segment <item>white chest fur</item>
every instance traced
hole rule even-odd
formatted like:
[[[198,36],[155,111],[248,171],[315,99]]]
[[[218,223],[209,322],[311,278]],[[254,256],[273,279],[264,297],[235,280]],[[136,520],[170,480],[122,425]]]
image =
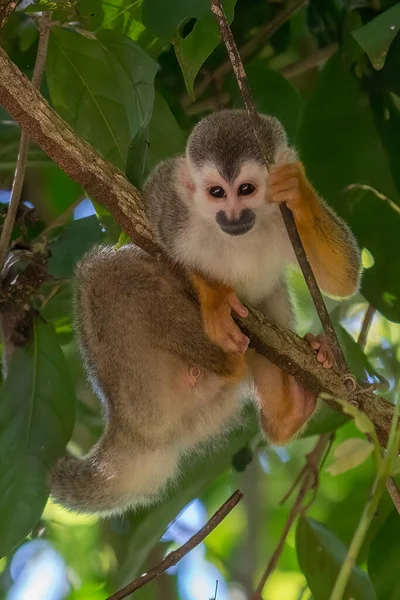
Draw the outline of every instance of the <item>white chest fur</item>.
[[[288,264],[293,261],[293,252],[278,209],[259,220],[251,231],[241,236],[231,236],[222,232],[216,223],[212,221],[200,220],[195,217],[190,220],[188,227],[182,235],[177,237],[175,244],[176,257],[186,265],[188,269],[197,269],[201,272],[219,281],[233,286],[241,300],[255,305],[274,291],[282,273]]]

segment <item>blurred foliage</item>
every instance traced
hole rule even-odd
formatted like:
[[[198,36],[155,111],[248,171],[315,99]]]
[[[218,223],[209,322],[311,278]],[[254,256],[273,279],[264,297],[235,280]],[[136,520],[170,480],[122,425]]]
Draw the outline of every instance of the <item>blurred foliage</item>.
[[[22,201],[33,205],[38,219],[35,226],[27,222],[23,235],[33,238],[44,231],[50,242],[49,278],[35,304],[46,324],[38,320],[32,347],[15,354],[8,377],[0,391],[0,559],[0,598],[22,598],[24,584],[31,599],[101,600],[162,558],[165,552],[194,533],[237,486],[242,488],[246,498],[203,544],[170,573],[134,596],[139,599],[211,599],[218,578],[218,600],[248,598],[279,540],[292,500],[279,504],[302,467],[318,433],[336,431],[333,450],[321,472],[316,500],[290,533],[274,573],[266,584],[266,600],[327,600],[369,494],[375,471],[368,444],[350,419],[322,405],[301,438],[283,450],[261,444],[252,410],[244,413],[243,426],[226,441],[187,463],[180,482],[159,505],[104,522],[72,515],[48,502],[47,471],[65,448],[71,435],[76,402],[76,420],[70,448],[83,454],[94,444],[103,427],[97,402],[89,388],[77,357],[72,324],[72,276],[76,262],[95,242],[117,243],[121,232],[105,209],[87,201],[83,190],[54,165],[40,149],[32,143]],[[303,3],[279,28],[265,36],[265,27],[291,0],[224,0],[224,6],[236,40],[242,51],[258,110],[276,115],[284,124],[319,192],[351,226],[362,248],[365,271],[360,294],[343,303],[327,302],[353,374],[376,384],[384,397],[395,403],[400,374],[400,261],[397,254],[400,218],[400,3],[384,0],[312,0]],[[242,106],[236,83],[229,69],[220,69],[227,59],[208,0],[35,0],[21,3],[1,34],[0,43],[20,69],[30,78],[38,46],[38,12],[46,8],[54,13],[42,94],[71,126],[138,186],[156,162],[183,151],[186,137],[199,118],[217,108]],[[396,600],[400,597],[399,517],[386,493],[375,516],[350,580],[348,598]],[[9,196],[20,136],[18,125],[0,108],[0,193]],[[289,275],[296,300],[300,335],[320,328],[302,276],[295,271]],[[378,309],[364,350],[356,341],[368,303]],[[37,572],[53,573],[51,592],[38,587]],[[179,518],[181,511],[195,498],[199,499]]]

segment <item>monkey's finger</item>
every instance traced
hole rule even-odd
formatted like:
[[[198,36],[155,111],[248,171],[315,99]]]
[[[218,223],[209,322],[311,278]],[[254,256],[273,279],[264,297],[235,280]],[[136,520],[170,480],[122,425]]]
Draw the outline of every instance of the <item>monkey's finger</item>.
[[[275,195],[279,193],[296,191],[296,189],[298,193],[300,189],[299,183],[297,178],[292,177],[292,178],[281,180],[281,179],[269,181],[267,190],[269,195]]]
[[[246,307],[241,303],[234,292],[233,292],[228,295],[227,300],[232,310],[234,310],[239,316],[244,318],[248,316],[248,311]]]
[[[318,338],[318,336],[314,336],[313,334],[309,333],[307,333],[303,338],[313,349],[318,350],[321,346],[321,342]]]

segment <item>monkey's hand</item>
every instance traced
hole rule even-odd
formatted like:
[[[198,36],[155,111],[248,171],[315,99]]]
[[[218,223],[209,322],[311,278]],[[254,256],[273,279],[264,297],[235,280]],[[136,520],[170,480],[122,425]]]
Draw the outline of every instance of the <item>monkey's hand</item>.
[[[248,347],[250,341],[248,337],[243,334],[232,318],[232,310],[242,317],[246,317],[248,314],[246,307],[239,301],[234,290],[227,286],[219,284],[211,284],[202,277],[191,273],[190,278],[198,294],[205,330],[209,338],[226,352],[231,354],[235,372],[234,378],[240,377],[244,375],[245,365],[244,354]]]
[[[304,168],[301,162],[279,165],[271,165],[268,180],[268,201],[279,203],[285,202],[294,215],[297,223],[301,218],[306,218],[313,214],[318,206],[318,202],[316,194],[305,174]]]

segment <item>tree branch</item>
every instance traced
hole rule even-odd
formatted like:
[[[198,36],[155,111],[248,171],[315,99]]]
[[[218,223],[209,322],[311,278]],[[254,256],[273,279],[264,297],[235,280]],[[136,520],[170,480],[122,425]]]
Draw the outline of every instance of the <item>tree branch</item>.
[[[52,109],[31,83],[10,60],[0,47],[0,103],[42,149],[73,179],[98,201],[106,206],[116,220],[130,236],[133,242],[151,254],[157,253],[159,249],[153,240],[150,226],[146,218],[140,192],[130,184],[121,171],[106,161],[86,142],[77,136],[64,120]],[[340,398],[348,398],[348,390],[342,376],[334,369],[324,369],[315,358],[315,353],[306,342],[290,330],[273,322],[251,308],[250,314],[241,324],[252,340],[252,345],[273,362],[295,377],[304,385],[317,394],[323,391]],[[393,406],[383,399],[358,386],[354,399],[375,424],[381,443],[386,444],[393,412]],[[341,406],[329,400],[329,405],[341,412]]]
[[[0,31],[4,27],[11,14],[15,9],[17,5],[17,0],[0,0]]]
[[[333,434],[329,433],[320,436],[313,450],[307,456],[307,463],[300,475],[299,481],[302,481],[300,488],[290,512],[277,546],[261,578],[254,594],[251,600],[262,600],[262,592],[269,577],[275,568],[283,549],[286,539],[294,521],[298,515],[309,507],[310,503],[304,506],[304,500],[307,494],[310,490],[317,489],[318,483],[318,473],[321,461],[323,460],[326,450],[331,442]]]
[[[5,262],[15,221],[20,201],[21,194],[24,182],[29,148],[29,135],[22,129],[18,155],[8,210],[1,233],[0,242],[0,271],[2,270]],[[32,79],[32,85],[39,90],[44,71],[51,23],[51,11],[43,11],[40,21],[39,28],[39,43]]]
[[[264,43],[309,0],[293,0],[280,10],[277,14],[261,27],[255,35],[246,43],[241,48],[240,53],[243,59],[248,58]],[[231,61],[227,60],[195,87],[194,93],[195,99],[203,94],[213,82],[219,82],[225,75],[231,71]],[[183,108],[186,109],[193,103],[193,99],[187,94],[181,102]]]
[[[345,374],[349,372],[345,359],[329,315],[310,264],[307,257],[295,223],[293,215],[283,202],[280,207],[284,223],[302,272],[312,297],[316,309],[337,364],[340,371]],[[219,26],[222,38],[226,47],[231,62],[254,135],[267,165],[273,162],[272,148],[264,147],[259,134],[259,116],[254,103],[245,70],[220,0],[211,0],[211,9],[215,16]]]
[[[122,600],[162,574],[168,569],[175,565],[206,538],[227,516],[240,501],[244,495],[238,489],[216,512],[210,519],[203,528],[190,538],[186,543],[176,550],[168,554],[164,560],[144,574],[114,594],[108,597],[106,600]]]

